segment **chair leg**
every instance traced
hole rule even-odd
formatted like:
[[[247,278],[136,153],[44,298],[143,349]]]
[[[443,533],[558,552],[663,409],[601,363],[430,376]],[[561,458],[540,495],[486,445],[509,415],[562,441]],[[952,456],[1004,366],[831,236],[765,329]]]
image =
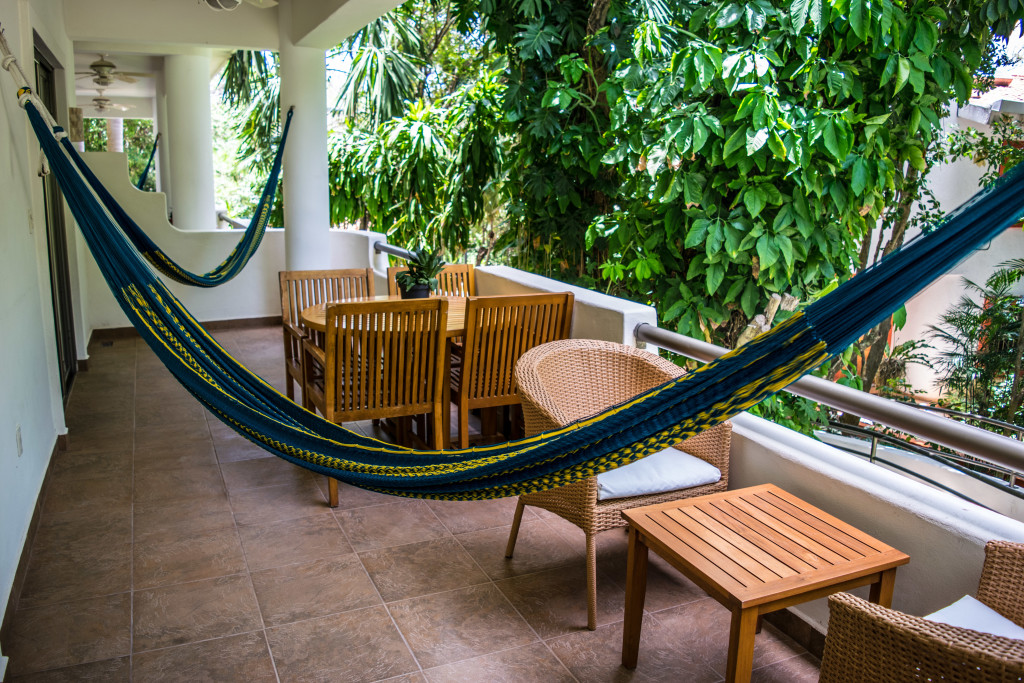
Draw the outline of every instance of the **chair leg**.
[[[587,590],[588,612],[588,629],[592,631],[597,628],[596,619],[597,598],[596,593],[596,535],[587,533],[586,538],[587,566]]]
[[[334,508],[338,507],[339,503],[338,483],[336,479],[332,477],[327,477],[329,492],[329,507]]]
[[[525,506],[521,498],[518,498],[517,505],[507,544],[505,558],[512,558],[518,535]]]
[[[469,417],[469,411],[465,403],[460,403],[458,407],[458,428],[459,448],[465,449],[469,447],[468,427]]]
[[[288,399],[294,401],[294,394],[295,396],[294,388],[295,382],[294,378],[286,367],[286,394]]]
[[[443,416],[437,409],[430,416],[433,449],[442,450],[446,448],[448,439],[446,434],[444,434],[443,425],[444,421]]]

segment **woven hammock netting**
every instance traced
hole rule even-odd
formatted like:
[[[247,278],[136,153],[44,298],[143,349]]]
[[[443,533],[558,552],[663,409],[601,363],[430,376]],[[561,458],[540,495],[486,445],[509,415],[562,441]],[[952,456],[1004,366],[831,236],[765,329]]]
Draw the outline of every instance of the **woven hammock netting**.
[[[969,253],[1016,221],[1024,212],[1024,165],[1016,167],[947,217],[945,221],[757,339],[703,367],[634,398],[603,413],[556,430],[508,443],[445,451],[415,450],[368,438],[327,421],[293,403],[239,363],[204,330],[152,271],[137,243],[120,232],[116,223],[60,146],[30,98],[23,98],[24,108],[86,240],[122,310],[175,377],[205,407],[246,438],[283,459],[351,484],[395,495],[447,499],[495,498],[558,487],[634,461],[722,422],[775,393],[836,354]]]
[[[88,166],[66,136],[61,136],[60,141],[67,154],[123,234],[131,241],[137,251],[155,268],[165,276],[181,284],[199,287],[215,287],[232,279],[243,269],[259,247],[266,230],[277,189],[282,163],[284,149],[293,114],[291,109],[287,115],[280,142],[267,180],[251,220],[239,241],[223,262],[205,274],[194,273],[182,267],[152,241],[106,189]],[[138,186],[140,190],[156,152],[159,137],[154,142],[148,163]]]

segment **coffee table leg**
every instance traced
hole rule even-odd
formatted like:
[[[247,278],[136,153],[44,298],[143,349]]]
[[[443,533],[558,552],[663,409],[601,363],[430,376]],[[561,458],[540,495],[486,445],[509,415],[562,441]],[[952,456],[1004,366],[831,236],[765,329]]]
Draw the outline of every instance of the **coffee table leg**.
[[[746,682],[751,679],[755,632],[758,619],[758,609],[749,609],[743,610],[738,608],[733,611],[730,634],[726,681],[730,683]]]
[[[630,525],[627,567],[627,580],[623,634],[622,665],[632,670],[637,666],[639,646],[645,597],[648,556],[648,547],[644,544],[635,528]]]
[[[894,589],[896,569],[894,568],[881,572],[879,581],[870,585],[869,600],[875,603],[887,608],[891,607]]]

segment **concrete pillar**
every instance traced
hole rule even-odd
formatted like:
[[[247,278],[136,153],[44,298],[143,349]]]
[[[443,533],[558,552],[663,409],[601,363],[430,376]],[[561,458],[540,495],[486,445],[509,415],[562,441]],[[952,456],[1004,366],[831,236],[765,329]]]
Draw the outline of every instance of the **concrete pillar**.
[[[123,122],[123,118],[106,118],[107,126],[107,139],[106,152],[124,152],[124,145]]]
[[[170,134],[168,128],[166,80],[162,69],[157,75],[156,91],[154,112],[156,116],[155,127],[155,133],[161,133],[162,135],[157,153],[157,165],[159,172],[156,179],[156,191],[166,193],[168,210],[172,205],[172,189],[170,167],[171,152],[170,147]]]
[[[280,32],[280,85],[282,126],[290,106],[295,105],[295,110],[284,155],[283,168],[283,190],[285,233],[285,267],[289,270],[330,268],[328,162],[325,54],[323,50],[293,45],[291,33],[292,0],[282,0],[278,7]]]
[[[81,152],[85,152],[84,131],[84,113],[82,108],[78,107],[69,107],[69,123],[67,131],[70,140],[77,151]]]
[[[216,229],[217,223],[215,205],[210,94],[210,58],[208,53],[199,55],[173,55],[165,57],[165,65],[169,143],[172,164],[170,170],[171,183],[174,189],[172,210],[174,227],[184,230]]]

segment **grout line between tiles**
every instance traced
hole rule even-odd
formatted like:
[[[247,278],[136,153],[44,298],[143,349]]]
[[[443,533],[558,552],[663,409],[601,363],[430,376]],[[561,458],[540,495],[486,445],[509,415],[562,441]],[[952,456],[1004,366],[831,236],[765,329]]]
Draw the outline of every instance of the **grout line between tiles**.
[[[351,541],[337,517],[332,509],[332,516],[335,520],[335,522],[349,546],[353,548],[353,553],[358,561],[363,571],[374,590],[392,624],[413,660],[419,672],[423,674],[423,667],[419,660],[396,621],[388,605],[384,600],[376,584],[370,575],[359,553],[355,551]]]

